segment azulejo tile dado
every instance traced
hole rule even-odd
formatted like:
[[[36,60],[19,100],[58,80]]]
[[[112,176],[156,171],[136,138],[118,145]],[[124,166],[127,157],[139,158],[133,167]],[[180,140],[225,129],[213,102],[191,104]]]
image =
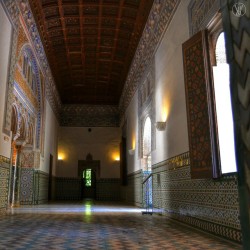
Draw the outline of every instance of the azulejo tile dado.
[[[2,213],[6,212],[8,196],[9,181],[10,167],[10,159],[3,156],[0,156],[0,191],[1,189],[0,196],[0,213]]]
[[[218,180],[208,179],[191,179],[189,154],[188,152],[179,155],[153,166],[153,200],[154,206],[161,209],[166,214],[177,220],[184,222],[210,232],[227,238],[236,241],[241,241],[241,232],[239,218],[238,189],[237,175],[225,176]]]

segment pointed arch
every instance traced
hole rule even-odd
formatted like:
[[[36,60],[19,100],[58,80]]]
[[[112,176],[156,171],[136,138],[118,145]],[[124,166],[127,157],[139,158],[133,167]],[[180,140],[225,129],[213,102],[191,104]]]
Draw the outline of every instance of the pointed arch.
[[[39,66],[38,65],[32,49],[30,45],[26,43],[22,46],[21,51],[19,56],[23,56],[27,57],[29,62],[25,62],[27,64],[31,63],[32,79],[33,79],[30,86],[32,89],[37,99],[38,106],[37,109],[37,114],[35,128],[33,128],[33,132],[35,133],[35,138],[32,139],[37,143],[35,145],[36,149],[40,149],[41,152],[43,152],[43,145],[42,134],[44,123],[44,94],[42,80],[40,76]]]
[[[19,138],[19,114],[17,106],[14,103],[12,106],[11,121],[11,129],[13,137],[12,137],[14,141],[14,137],[16,139],[18,136]]]
[[[149,116],[147,116],[144,123],[143,136],[143,156],[146,156],[150,154],[151,152],[151,120]]]
[[[152,124],[150,116],[147,116],[144,121],[143,132],[142,148],[143,162],[143,166],[142,166],[144,171],[151,171],[151,158],[152,140]]]

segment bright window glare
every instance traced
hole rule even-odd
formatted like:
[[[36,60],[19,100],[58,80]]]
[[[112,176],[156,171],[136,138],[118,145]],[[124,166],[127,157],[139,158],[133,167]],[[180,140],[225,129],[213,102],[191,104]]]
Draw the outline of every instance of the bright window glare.
[[[224,33],[221,33],[218,39],[216,46],[216,56],[217,66],[213,67],[214,81],[214,87],[216,106],[217,121],[219,142],[220,156],[222,174],[223,173],[237,172],[235,154],[233,123],[232,112],[230,91],[229,82],[229,66],[226,62],[225,49]]]

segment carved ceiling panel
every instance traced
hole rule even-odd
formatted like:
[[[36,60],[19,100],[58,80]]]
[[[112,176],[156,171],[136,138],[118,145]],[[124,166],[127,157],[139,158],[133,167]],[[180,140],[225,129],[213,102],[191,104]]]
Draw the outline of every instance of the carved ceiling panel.
[[[30,5],[37,23],[39,30],[55,80],[63,104],[106,104],[118,105],[122,90],[136,49],[153,3],[153,0],[41,0],[29,0]]]

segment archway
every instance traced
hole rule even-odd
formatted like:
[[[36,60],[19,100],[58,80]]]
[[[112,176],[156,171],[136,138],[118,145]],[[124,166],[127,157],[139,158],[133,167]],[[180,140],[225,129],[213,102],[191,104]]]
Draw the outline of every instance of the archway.
[[[143,145],[142,143],[143,149],[143,171],[151,173],[151,121],[150,117],[147,117],[144,124],[143,135]]]
[[[149,116],[145,119],[143,131],[142,156],[142,161],[143,181],[143,185],[142,189],[143,197],[143,205],[146,209],[146,211],[142,213],[152,213],[153,203],[153,195],[152,188],[153,188],[151,168],[151,147],[152,149],[151,142],[151,120]]]
[[[9,204],[12,206],[18,206],[20,202],[19,203],[20,187],[20,179],[21,163],[20,159],[21,151],[22,146],[26,143],[25,139],[27,134],[25,117],[21,116],[19,112],[17,107],[14,104],[12,107],[11,128],[12,133],[11,154],[11,169],[10,173],[11,173],[9,189]]]

